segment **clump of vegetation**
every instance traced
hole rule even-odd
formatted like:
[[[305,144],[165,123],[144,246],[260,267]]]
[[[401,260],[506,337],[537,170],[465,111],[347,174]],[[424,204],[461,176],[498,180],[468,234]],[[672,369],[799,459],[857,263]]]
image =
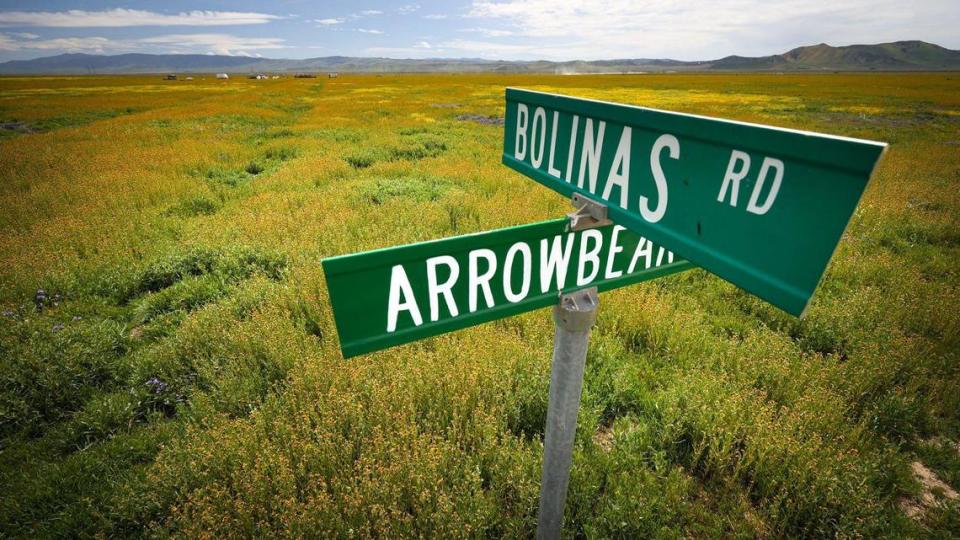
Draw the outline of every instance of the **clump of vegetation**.
[[[324,128],[313,131],[312,136],[324,140],[337,143],[355,143],[359,142],[363,139],[364,133],[362,130],[343,127],[336,127],[332,128]]]
[[[403,132],[398,145],[385,145],[377,147],[364,147],[346,155],[342,158],[355,169],[365,169],[378,162],[386,162],[402,160],[416,161],[421,159],[439,156],[448,150],[448,146],[442,137],[430,132],[408,130]]]
[[[401,146],[391,149],[390,153],[391,159],[395,159],[418,160],[426,158],[439,156],[447,150],[447,144],[441,139],[435,136],[426,134],[414,134],[404,138]]]
[[[419,175],[385,178],[380,178],[362,187],[360,193],[363,198],[370,203],[377,205],[383,204],[393,198],[404,198],[411,201],[420,202],[430,202],[438,200],[442,195],[452,187],[451,183],[444,179],[430,175],[418,174]]]
[[[269,148],[258,158],[251,161],[240,169],[233,169],[216,166],[207,168],[203,174],[204,178],[214,184],[225,185],[231,187],[237,187],[258,176],[271,173],[277,169],[281,164],[298,156],[299,154],[296,148],[290,147]]]
[[[378,152],[370,150],[361,150],[347,155],[343,158],[349,165],[355,169],[364,169],[371,166],[381,158]]]
[[[186,218],[205,215],[211,215],[218,211],[221,205],[217,202],[205,196],[195,196],[187,199],[176,205],[171,207],[166,211],[166,215],[175,217]]]
[[[264,167],[255,161],[252,161],[244,168],[245,172],[251,175],[257,175],[263,172],[265,169]]]
[[[158,292],[191,277],[211,275],[228,282],[234,282],[245,279],[254,274],[261,274],[270,279],[282,279],[287,266],[287,261],[285,255],[243,247],[233,247],[226,249],[211,249],[201,248],[160,258],[145,267],[134,275],[128,288],[120,297],[120,301],[127,302],[143,294]]]

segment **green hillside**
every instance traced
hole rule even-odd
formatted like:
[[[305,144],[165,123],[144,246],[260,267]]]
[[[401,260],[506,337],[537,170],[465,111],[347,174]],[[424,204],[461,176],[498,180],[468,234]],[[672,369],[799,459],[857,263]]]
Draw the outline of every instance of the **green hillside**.
[[[730,56],[711,63],[711,69],[738,70],[752,71],[757,70],[827,70],[853,71],[874,70],[882,71],[897,70],[951,70],[960,69],[960,51],[951,50],[937,45],[919,41],[902,41],[898,42],[870,45],[855,45],[836,47],[821,43],[817,45],[796,48],[783,54],[760,57],[750,57]]]

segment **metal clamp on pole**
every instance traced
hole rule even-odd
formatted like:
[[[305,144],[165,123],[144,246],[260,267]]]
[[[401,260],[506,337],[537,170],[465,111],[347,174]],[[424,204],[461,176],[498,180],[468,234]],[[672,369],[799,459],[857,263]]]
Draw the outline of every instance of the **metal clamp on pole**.
[[[561,295],[553,311],[555,325],[555,341],[553,354],[545,435],[540,502],[537,532],[537,539],[559,539],[572,459],[572,453],[583,382],[583,375],[590,331],[596,320],[599,303],[597,288],[593,287]]]
[[[570,220],[570,231],[576,231],[604,226],[612,223],[607,216],[608,209],[606,205],[592,200],[576,192],[572,197],[571,201],[576,211],[566,215]]]

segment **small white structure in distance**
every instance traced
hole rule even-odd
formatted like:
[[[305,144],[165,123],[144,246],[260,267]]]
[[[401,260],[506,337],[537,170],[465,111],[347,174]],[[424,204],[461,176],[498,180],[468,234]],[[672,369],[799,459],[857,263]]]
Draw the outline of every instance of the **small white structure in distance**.
[[[225,73],[219,73],[215,75],[217,79],[229,79],[229,75]]]

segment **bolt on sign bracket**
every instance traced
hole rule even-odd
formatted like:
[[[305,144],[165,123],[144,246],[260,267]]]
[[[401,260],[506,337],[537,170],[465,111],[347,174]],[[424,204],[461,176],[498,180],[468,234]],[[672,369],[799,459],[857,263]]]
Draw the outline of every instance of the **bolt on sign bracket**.
[[[612,223],[607,216],[608,209],[606,205],[592,200],[578,193],[572,195],[571,201],[576,211],[566,214],[570,221],[570,231],[577,231],[605,226]]]

